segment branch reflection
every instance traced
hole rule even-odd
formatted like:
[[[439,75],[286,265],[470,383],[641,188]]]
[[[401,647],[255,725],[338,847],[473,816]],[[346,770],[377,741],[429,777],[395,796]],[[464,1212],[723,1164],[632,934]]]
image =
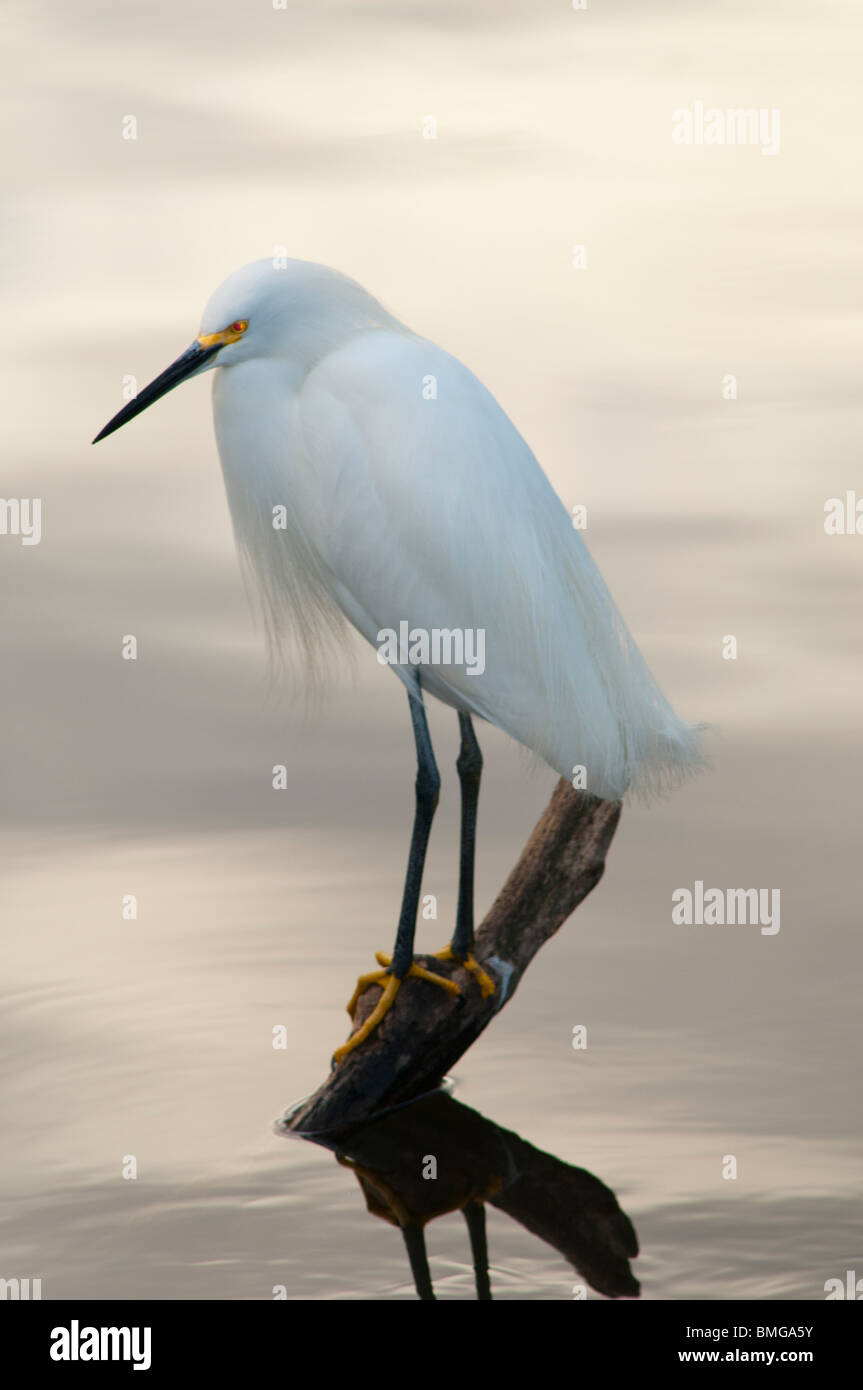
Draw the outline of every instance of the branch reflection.
[[[442,1090],[350,1129],[297,1135],[332,1149],[339,1163],[353,1170],[371,1214],[401,1229],[419,1299],[435,1299],[426,1250],[425,1227],[432,1220],[457,1210],[464,1214],[473,1262],[477,1299],[491,1300],[484,1204],[490,1203],[561,1254],[594,1290],[611,1298],[639,1296],[639,1287],[629,1263],[639,1252],[633,1224],[620,1208],[613,1192],[592,1174],[544,1152],[457,1101]]]

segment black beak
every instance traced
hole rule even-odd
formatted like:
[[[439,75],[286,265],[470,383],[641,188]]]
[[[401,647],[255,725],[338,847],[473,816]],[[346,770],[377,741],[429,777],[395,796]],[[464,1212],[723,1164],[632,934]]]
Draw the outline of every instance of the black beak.
[[[116,414],[93,440],[94,444],[115,431],[132,419],[153,403],[193,374],[213,357],[221,348],[221,343],[203,348],[196,342]]]

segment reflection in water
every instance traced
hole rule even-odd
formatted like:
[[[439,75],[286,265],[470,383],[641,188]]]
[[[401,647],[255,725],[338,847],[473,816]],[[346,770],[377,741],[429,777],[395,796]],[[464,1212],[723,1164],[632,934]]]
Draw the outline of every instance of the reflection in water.
[[[442,1090],[365,1123],[346,1129],[298,1135],[334,1150],[338,1162],[354,1171],[371,1214],[401,1228],[418,1296],[424,1300],[435,1299],[426,1251],[424,1229],[428,1222],[459,1209],[464,1214],[473,1261],[478,1300],[491,1300],[484,1204],[488,1201],[562,1254],[594,1290],[611,1297],[638,1296],[640,1289],[628,1262],[639,1253],[633,1224],[620,1208],[613,1192],[592,1174],[553,1157],[458,1102]]]

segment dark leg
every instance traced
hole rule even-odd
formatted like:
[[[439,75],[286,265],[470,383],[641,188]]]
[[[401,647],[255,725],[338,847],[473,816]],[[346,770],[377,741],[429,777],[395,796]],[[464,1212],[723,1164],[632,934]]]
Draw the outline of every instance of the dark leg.
[[[474,872],[477,813],[480,784],[483,761],[470,716],[460,712],[458,716],[461,735],[461,745],[457,765],[461,788],[461,833],[459,889],[456,925],[450,949],[457,958],[464,959],[472,949],[474,941]]]
[[[355,1018],[359,999],[373,984],[383,991],[372,1011],[346,1042],[333,1053],[333,1066],[338,1065],[374,1031],[392,1006],[404,978],[409,975],[432,983],[453,995],[460,995],[461,989],[454,981],[418,965],[413,961],[413,949],[420,890],[431,824],[439,800],[440,779],[433,752],[424,709],[420,699],[410,697],[410,704],[418,761],[415,816],[401,910],[392,958],[377,952],[377,960],[385,969],[360,976],[346,1011]],[[483,974],[480,984],[486,994],[494,992],[493,982]]]
[[[417,1225],[409,1225],[401,1228],[410,1263],[418,1298],[423,1301],[436,1301],[429,1268],[425,1244],[423,1227]]]
[[[485,1208],[481,1203],[469,1201],[463,1209],[470,1239],[478,1301],[491,1301],[492,1297],[488,1268],[488,1255],[486,1235]]]
[[[423,704],[419,699],[409,696],[418,763],[415,787],[416,795],[415,816],[401,909],[390,972],[397,979],[402,979],[407,973],[413,961],[413,947],[422,877],[433,816],[439,800],[440,777],[435,760]]]

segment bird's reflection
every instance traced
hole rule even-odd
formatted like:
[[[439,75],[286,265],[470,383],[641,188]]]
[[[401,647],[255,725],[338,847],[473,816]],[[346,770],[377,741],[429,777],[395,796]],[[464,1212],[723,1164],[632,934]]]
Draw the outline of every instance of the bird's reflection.
[[[635,1230],[610,1189],[590,1173],[542,1151],[460,1103],[443,1089],[380,1117],[348,1129],[299,1136],[331,1148],[340,1164],[353,1169],[370,1213],[401,1229],[419,1299],[435,1299],[426,1251],[424,1227],[435,1218],[460,1209],[466,1219],[478,1300],[491,1300],[484,1204],[491,1203],[562,1254],[594,1290],[609,1297],[637,1297],[640,1289],[628,1262],[639,1253]]]

